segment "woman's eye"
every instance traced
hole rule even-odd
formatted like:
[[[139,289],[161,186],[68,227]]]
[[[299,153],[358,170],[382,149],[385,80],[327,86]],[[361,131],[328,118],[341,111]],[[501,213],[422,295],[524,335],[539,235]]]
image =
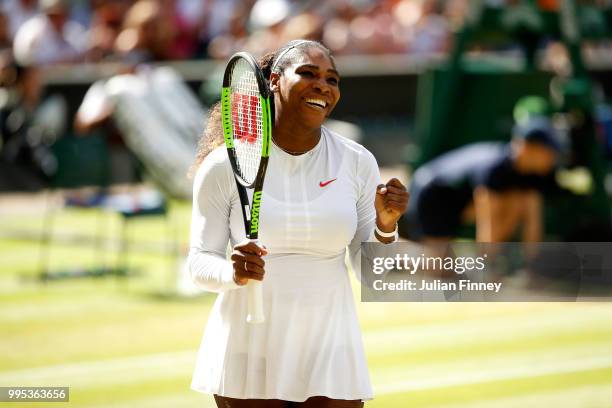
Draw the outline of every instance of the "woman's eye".
[[[314,74],[310,71],[303,71],[299,73],[301,76],[305,77],[310,78],[314,77]]]
[[[335,78],[331,77],[333,78],[328,78],[328,83],[332,84],[333,85],[338,85],[339,82],[337,78]]]

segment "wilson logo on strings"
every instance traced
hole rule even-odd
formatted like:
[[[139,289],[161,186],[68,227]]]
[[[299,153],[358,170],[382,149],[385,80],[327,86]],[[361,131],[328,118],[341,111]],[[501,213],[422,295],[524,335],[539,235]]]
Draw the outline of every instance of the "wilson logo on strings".
[[[231,97],[235,100],[232,106],[232,117],[234,125],[234,132],[237,139],[251,143],[253,143],[257,140],[258,132],[258,122],[257,109],[259,105],[259,100],[257,96],[238,93],[234,93]]]

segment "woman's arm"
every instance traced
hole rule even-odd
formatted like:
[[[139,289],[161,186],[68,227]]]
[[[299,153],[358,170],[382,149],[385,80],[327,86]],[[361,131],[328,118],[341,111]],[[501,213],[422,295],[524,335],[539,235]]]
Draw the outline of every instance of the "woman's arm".
[[[235,281],[232,263],[226,259],[226,252],[230,234],[229,220],[231,204],[232,188],[235,183],[223,150],[212,151],[200,166],[194,180],[192,220],[191,225],[190,248],[188,259],[189,268],[192,278],[196,285],[208,291],[215,292],[220,292],[241,287]]]
[[[357,217],[358,223],[356,232],[349,246],[349,257],[355,274],[359,278],[361,243],[369,241],[386,243],[395,242],[396,236],[388,238],[380,236],[374,231],[377,226],[382,232],[390,232],[394,230],[398,219],[405,210],[407,204],[408,194],[402,184],[394,178],[385,185],[380,183],[380,175],[377,163],[373,155],[365,150],[361,155],[357,168],[357,176],[359,180],[360,190],[357,205]]]
[[[514,191],[504,192],[497,192],[484,186],[480,186],[475,189],[473,193],[476,225],[476,238],[477,242],[501,242],[510,238],[521,221],[521,217],[524,209],[523,195],[519,192]]]
[[[524,193],[524,203],[523,232],[523,237],[522,235],[523,242],[538,242],[542,240],[543,234],[542,207],[542,196],[538,191],[530,190]]]
[[[396,178],[392,178],[385,184],[378,184],[376,191],[375,205],[376,215],[376,225],[375,236],[380,242],[387,243],[393,242],[397,239],[396,235],[391,237],[385,236],[389,233],[396,231],[398,221],[401,216],[407,209],[409,195],[404,185]]]
[[[87,91],[75,115],[74,123],[74,127],[77,134],[85,134],[97,127],[110,118],[113,112],[113,105],[109,98],[105,89],[105,81],[100,80],[94,83]]]

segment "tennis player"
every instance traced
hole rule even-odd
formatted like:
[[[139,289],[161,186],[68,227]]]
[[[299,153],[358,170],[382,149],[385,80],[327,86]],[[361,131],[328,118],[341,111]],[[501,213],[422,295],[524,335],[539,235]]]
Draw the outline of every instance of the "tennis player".
[[[339,76],[331,52],[319,42],[297,40],[262,58],[259,63],[273,93],[274,107],[273,141],[264,186],[260,222],[260,245],[246,241],[238,194],[223,139],[219,108],[213,109],[197,157],[189,266],[194,281],[201,287],[219,294],[211,312],[201,345],[191,387],[200,392],[213,394],[219,407],[360,407],[373,396],[345,260],[347,249],[354,266],[358,264],[358,252],[362,241],[394,242],[397,236],[397,221],[407,207],[408,195],[405,187],[395,178],[382,185],[376,159],[363,147],[321,126],[340,99]],[[266,320],[263,324],[247,324],[247,291],[244,285],[249,279],[263,280],[263,295]],[[230,261],[225,259],[228,240],[233,248]]]

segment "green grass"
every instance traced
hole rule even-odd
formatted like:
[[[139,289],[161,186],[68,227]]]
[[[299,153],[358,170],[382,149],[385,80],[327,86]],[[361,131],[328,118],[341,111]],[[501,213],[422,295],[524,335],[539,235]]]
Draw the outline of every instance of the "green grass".
[[[44,217],[35,213],[0,214],[0,368],[0,386],[54,385],[71,387],[71,403],[53,403],[53,407],[213,407],[211,398],[189,390],[197,349],[214,294],[188,298],[175,296],[174,287],[177,260],[171,253],[175,244],[184,251],[188,234],[189,204],[173,202],[170,226],[162,217],[134,221],[128,230],[132,251],[128,260],[131,276],[60,280],[43,283],[35,279],[40,269],[38,238]],[[607,303],[513,303],[486,304],[358,303],[358,310],[376,398],[367,407],[437,407],[454,408],[541,407],[611,407],[612,399],[612,305]],[[49,258],[50,270],[91,268],[101,261],[111,267],[119,257],[118,237],[122,221],[115,215],[82,210],[61,210],[54,217],[54,235]],[[27,405],[0,403],[0,407],[23,407]],[[49,407],[48,402],[27,407]],[[101,258],[95,248],[105,250]]]

